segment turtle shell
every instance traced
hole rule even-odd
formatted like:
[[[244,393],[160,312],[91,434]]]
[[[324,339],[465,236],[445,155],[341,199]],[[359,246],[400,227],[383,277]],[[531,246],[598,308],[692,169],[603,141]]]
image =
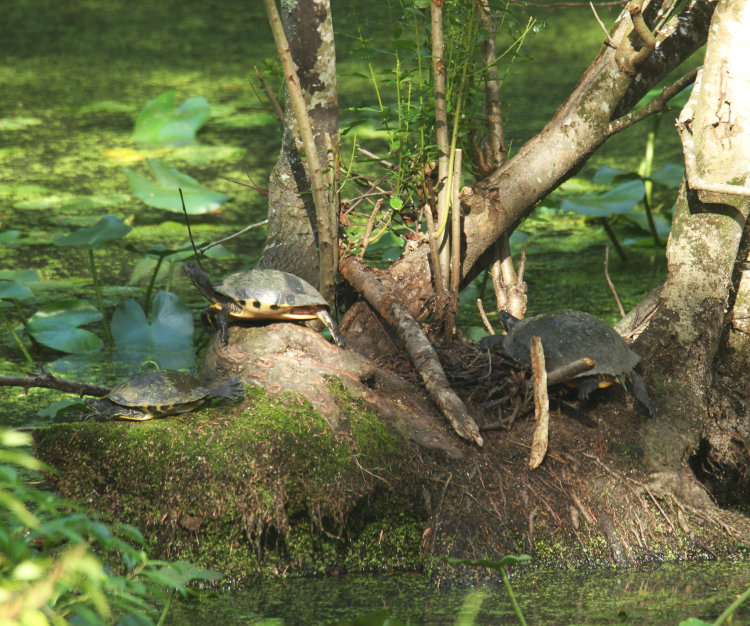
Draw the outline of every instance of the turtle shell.
[[[158,370],[138,373],[124,380],[114,387],[104,398],[122,406],[142,409],[146,409],[155,414],[168,414],[172,412],[186,412],[203,402],[209,394],[209,390],[199,385],[198,381],[191,376],[177,371],[169,370]]]
[[[530,345],[532,336],[540,336],[544,352],[547,372],[564,365],[585,357],[595,360],[595,367],[575,377],[606,376],[617,377],[631,372],[641,357],[630,349],[619,334],[605,322],[587,313],[578,311],[562,311],[562,312],[543,314],[520,320],[513,323],[503,341],[503,351],[514,360],[524,364],[530,364]]]
[[[299,316],[303,319],[316,317],[315,313],[310,311],[321,308],[328,308],[328,303],[314,287],[304,280],[292,274],[278,270],[266,269],[255,269],[230,275],[220,283],[213,286],[217,293],[233,301],[240,310],[232,311],[233,315],[241,317],[295,317],[294,309],[310,308]]]

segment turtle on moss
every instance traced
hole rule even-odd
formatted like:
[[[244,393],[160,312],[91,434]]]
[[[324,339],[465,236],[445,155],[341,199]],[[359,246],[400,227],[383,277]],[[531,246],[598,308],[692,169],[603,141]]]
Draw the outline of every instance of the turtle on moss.
[[[189,375],[173,370],[156,370],[138,373],[127,378],[112,388],[108,394],[100,398],[86,398],[84,402],[88,408],[94,412],[96,418],[101,420],[118,418],[139,421],[189,412],[197,408],[211,398],[237,399],[244,394],[244,385],[240,379],[231,379],[219,386],[211,389],[201,386],[198,380]]]

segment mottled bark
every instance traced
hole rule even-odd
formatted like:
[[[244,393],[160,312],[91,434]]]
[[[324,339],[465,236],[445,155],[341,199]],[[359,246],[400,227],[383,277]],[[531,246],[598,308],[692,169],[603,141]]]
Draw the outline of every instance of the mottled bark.
[[[301,154],[301,145],[298,138],[296,119],[287,100],[285,118],[285,128],[281,151],[269,183],[269,224],[266,244],[256,267],[280,269],[294,273],[316,286],[319,282],[318,249],[315,208],[310,191],[310,183]],[[282,20],[312,123],[319,158],[323,164],[328,163],[331,147],[336,147],[338,136],[338,107],[334,39],[329,0],[317,0],[310,2],[281,2]],[[337,216],[332,216],[333,222],[337,224]]]
[[[735,265],[750,206],[750,194],[747,188],[750,157],[750,112],[745,105],[750,97],[750,77],[744,68],[750,49],[750,8],[744,1],[722,0],[718,4],[708,40],[705,63],[690,100],[680,116],[679,124],[687,165],[687,183],[680,192],[667,251],[669,274],[650,324],[639,339],[646,377],[652,387],[658,418],[647,423],[640,434],[647,466],[665,488],[695,497],[701,494],[687,470],[689,458],[697,450],[701,431],[712,423],[709,414],[712,388],[721,382],[716,360],[732,291]],[[746,370],[730,373],[730,378],[747,381]]]

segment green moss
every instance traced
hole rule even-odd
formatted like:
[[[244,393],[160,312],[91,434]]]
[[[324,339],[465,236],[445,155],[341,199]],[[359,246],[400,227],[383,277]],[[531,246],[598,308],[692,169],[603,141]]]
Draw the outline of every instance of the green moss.
[[[402,510],[414,511],[413,501],[420,496],[416,464],[404,443],[385,425],[342,392],[342,432],[332,434],[325,420],[297,397],[269,398],[260,389],[249,390],[242,409],[234,407],[210,408],[190,415],[140,423],[90,422],[50,426],[35,431],[36,454],[60,472],[52,481],[61,493],[100,509],[113,518],[136,525],[147,538],[152,556],[189,559],[198,565],[222,571],[232,579],[246,578],[260,572],[311,572],[420,567],[420,534],[424,523],[417,514],[405,515]]]

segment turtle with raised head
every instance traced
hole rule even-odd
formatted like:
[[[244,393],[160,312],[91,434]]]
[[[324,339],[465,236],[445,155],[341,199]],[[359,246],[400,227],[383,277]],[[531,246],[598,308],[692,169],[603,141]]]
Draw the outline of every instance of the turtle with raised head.
[[[579,399],[584,400],[597,388],[606,386],[618,381],[625,386],[625,381],[632,382],[632,393],[647,409],[653,416],[654,410],[641,375],[634,370],[641,357],[630,349],[621,336],[605,322],[585,312],[569,310],[553,313],[548,313],[519,319],[504,311],[500,312],[499,317],[507,331],[507,335],[495,335],[483,338],[480,343],[482,349],[500,347],[507,356],[524,365],[530,365],[530,345],[532,336],[540,336],[544,352],[546,368],[549,372],[580,359],[589,358],[596,362],[593,368],[573,377],[568,383],[577,387]]]
[[[84,402],[94,413],[96,419],[123,419],[139,421],[189,412],[197,408],[212,398],[236,399],[244,394],[244,385],[241,380],[234,378],[214,388],[202,387],[198,380],[189,375],[173,370],[154,370],[135,374],[122,381],[101,398],[86,398]]]
[[[206,325],[219,329],[222,343],[226,345],[228,341],[228,326],[231,318],[245,320],[304,320],[319,319],[329,330],[336,344],[343,348],[344,341],[330,313],[328,303],[315,288],[304,280],[292,274],[278,270],[266,269],[256,269],[232,274],[216,285],[212,284],[206,272],[196,263],[188,260],[183,268],[191,281],[204,297],[213,304],[202,311],[201,317]]]

